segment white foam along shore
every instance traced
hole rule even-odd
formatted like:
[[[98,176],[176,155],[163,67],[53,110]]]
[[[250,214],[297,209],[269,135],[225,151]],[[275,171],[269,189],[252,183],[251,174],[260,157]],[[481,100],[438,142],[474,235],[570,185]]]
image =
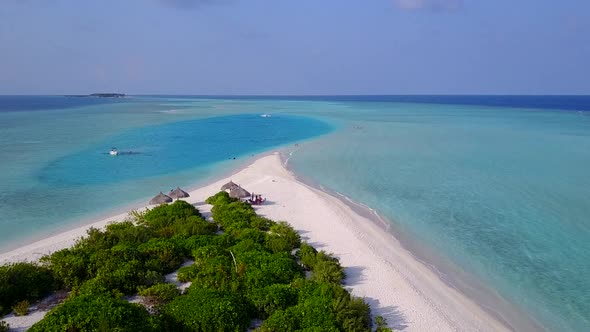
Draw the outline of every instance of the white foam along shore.
[[[263,194],[267,199],[266,204],[255,207],[257,213],[274,220],[286,220],[301,234],[302,238],[317,248],[335,254],[344,266],[347,277],[345,283],[355,296],[363,297],[370,304],[374,314],[384,316],[393,329],[405,331],[500,331],[509,330],[506,326],[482,309],[474,302],[442,281],[439,277],[402,247],[398,241],[372,221],[358,214],[338,198],[298,181],[293,174],[284,167],[279,155],[275,153],[261,157],[248,166],[229,177],[192,191],[187,201],[196,205],[202,213],[208,213],[211,207],[204,203],[205,199],[219,191],[220,186],[231,179],[251,192]],[[65,232],[5,253],[0,254],[0,264],[22,261],[34,261],[45,255],[73,245],[77,239],[85,235],[90,227],[101,228],[109,223],[124,220],[127,213],[108,218],[101,221]],[[29,326],[34,322],[28,321],[24,325]]]

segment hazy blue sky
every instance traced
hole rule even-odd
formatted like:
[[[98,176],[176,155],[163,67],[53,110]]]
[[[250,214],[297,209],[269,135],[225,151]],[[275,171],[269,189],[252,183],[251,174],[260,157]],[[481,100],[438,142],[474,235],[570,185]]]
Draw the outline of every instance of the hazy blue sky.
[[[212,0],[0,0],[0,94],[61,94],[117,91],[133,94],[351,94],[519,94],[590,94],[590,0]]]

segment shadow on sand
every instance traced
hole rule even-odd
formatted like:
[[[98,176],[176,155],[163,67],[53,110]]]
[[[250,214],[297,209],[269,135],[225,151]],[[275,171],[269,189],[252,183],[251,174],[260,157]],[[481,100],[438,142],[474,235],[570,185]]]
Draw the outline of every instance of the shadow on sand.
[[[365,297],[364,300],[370,305],[373,316],[381,316],[385,318],[387,322],[388,327],[396,331],[404,330],[408,327],[408,323],[403,314],[398,309],[396,306],[380,306],[379,300],[371,298]]]
[[[370,305],[373,316],[381,316],[385,318],[389,327],[395,330],[402,330],[408,327],[408,323],[406,319],[396,306],[382,306],[379,301],[379,300],[368,297],[364,297],[365,302]],[[345,271],[346,277],[344,281],[344,286],[352,286],[359,285],[367,281],[363,274],[364,268],[360,266],[353,266],[349,267],[345,267]]]
[[[267,205],[275,205],[276,203],[276,202],[268,200],[266,200],[261,204],[252,204],[252,207],[256,208],[257,207]]]

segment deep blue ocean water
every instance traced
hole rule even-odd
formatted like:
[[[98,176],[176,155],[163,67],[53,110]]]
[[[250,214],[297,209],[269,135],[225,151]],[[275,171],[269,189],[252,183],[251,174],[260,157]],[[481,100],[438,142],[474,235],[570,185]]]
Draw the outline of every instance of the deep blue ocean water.
[[[504,299],[522,308],[549,330],[590,331],[590,181],[590,96],[285,96],[267,97],[233,96],[141,96],[119,99],[47,97],[0,97],[0,247],[42,235],[82,221],[109,208],[121,207],[179,185],[202,183],[234,168],[247,156],[278,146],[304,141],[290,159],[291,166],[306,178],[373,208],[390,221],[395,232],[407,242],[419,243],[482,282]],[[104,154],[113,146],[137,153],[114,158]],[[271,118],[258,117],[263,113],[273,114]],[[437,267],[438,261],[428,261]]]
[[[199,98],[215,99],[250,100],[276,100],[307,101],[344,102],[367,102],[371,103],[380,102],[405,103],[465,105],[537,109],[570,110],[590,111],[590,96],[586,95],[555,95],[551,96],[541,95],[339,95],[325,96],[321,95],[299,96],[229,96],[199,96]],[[163,98],[168,97],[190,99],[194,99],[196,96],[168,96],[162,95]]]
[[[18,95],[14,96],[6,95],[4,96],[0,96],[0,112],[35,111],[39,111],[56,110],[83,106],[107,104],[114,103],[124,103],[129,99],[121,98],[110,98],[88,97],[76,97],[54,96],[33,96],[35,97]]]

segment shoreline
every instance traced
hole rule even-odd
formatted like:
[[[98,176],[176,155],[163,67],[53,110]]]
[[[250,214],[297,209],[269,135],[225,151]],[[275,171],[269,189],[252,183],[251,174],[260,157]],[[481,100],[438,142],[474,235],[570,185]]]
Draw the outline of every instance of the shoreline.
[[[413,331],[435,330],[440,331],[499,331],[510,330],[506,323],[461,292],[445,282],[444,278],[406,249],[392,233],[387,231],[384,221],[379,224],[347,202],[348,198],[339,198],[327,191],[306,183],[288,168],[278,153],[268,152],[244,159],[242,167],[231,171],[231,175],[219,178],[195,189],[189,188],[191,196],[187,201],[196,205],[202,213],[208,213],[208,206],[204,203],[204,199],[217,192],[222,184],[232,179],[252,192],[261,193],[268,199],[267,204],[255,207],[257,213],[275,220],[286,220],[301,234],[302,238],[319,249],[334,253],[341,261],[347,275],[345,285],[356,296],[363,297],[370,304],[374,315],[383,315],[388,321],[390,326],[396,330]],[[91,227],[102,228],[112,221],[122,221],[129,214],[126,212],[63,232],[0,254],[0,264],[21,261],[34,261],[46,254],[72,246]],[[380,217],[374,210],[351,201],[360,208],[365,208]]]
[[[0,245],[0,264],[2,264],[2,259],[3,255],[33,243],[40,242],[46,239],[66,233],[74,229],[85,227],[90,227],[94,224],[98,224],[102,221],[118,217],[121,215],[126,214],[133,210],[140,210],[146,207],[146,203],[152,198],[148,196],[112,207],[108,207],[101,210],[85,214],[80,217],[73,217],[65,220],[65,223],[45,233],[33,235],[12,241],[5,245]],[[186,191],[190,192],[223,178],[226,178],[240,171],[259,158],[269,155],[271,152],[267,151],[265,152],[252,154],[247,156],[242,156],[238,159],[234,160],[235,165],[224,165],[225,169],[221,172],[217,172],[195,182],[192,182],[186,186],[182,186]],[[225,160],[218,163],[230,161],[231,160]]]
[[[355,201],[344,194],[327,188],[315,181],[296,172],[289,164],[292,153],[287,156],[281,153],[281,160],[284,167],[289,171],[298,182],[333,197],[350,208],[353,212],[369,221],[386,234],[404,250],[416,261],[426,267],[444,284],[462,294],[491,316],[513,331],[535,332],[548,330],[544,327],[522,308],[518,307],[502,297],[499,293],[453,262],[426,246],[401,233],[390,220],[368,205]]]

